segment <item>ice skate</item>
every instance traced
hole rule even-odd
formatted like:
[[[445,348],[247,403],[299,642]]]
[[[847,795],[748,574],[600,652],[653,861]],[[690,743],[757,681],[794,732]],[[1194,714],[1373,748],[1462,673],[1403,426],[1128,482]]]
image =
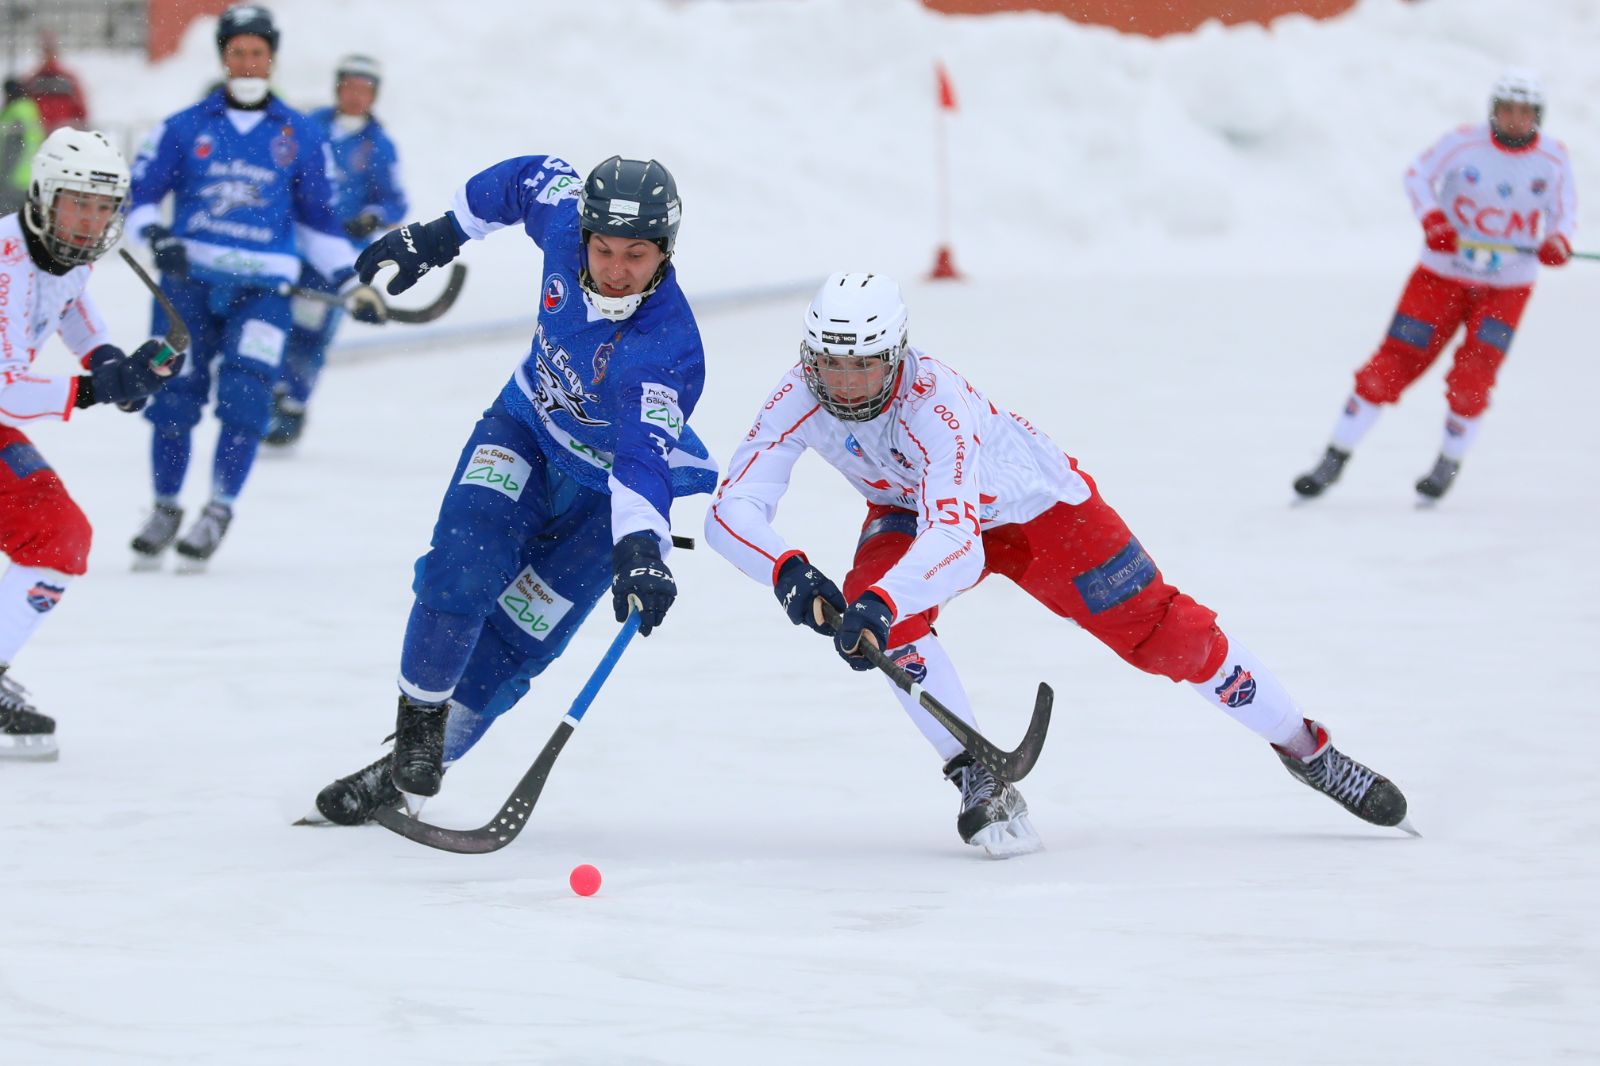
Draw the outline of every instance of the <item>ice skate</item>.
[[[422,703],[402,694],[399,698],[393,768],[393,783],[399,790],[412,796],[431,797],[439,791],[442,776],[445,727],[448,717],[448,704],[435,705]]]
[[[1330,445],[1326,450],[1324,456],[1315,468],[1295,480],[1293,484],[1294,491],[1301,497],[1310,498],[1318,496],[1339,478],[1344,466],[1351,456],[1350,452],[1339,449]]]
[[[159,569],[161,555],[176,539],[184,512],[181,507],[157,502],[148,518],[130,543],[134,554],[134,569],[139,571]]]
[[[982,848],[989,857],[1000,859],[1026,854],[1041,849],[1042,843],[1031,825],[1025,800],[1013,785],[999,781],[987,768],[976,762],[970,752],[963,752],[945,764],[944,775],[963,793],[956,827],[964,842]]]
[[[1417,482],[1415,488],[1419,495],[1419,506],[1430,506],[1444,496],[1449,489],[1459,472],[1460,462],[1448,458],[1441,454],[1429,474]]]
[[[48,716],[38,713],[28,700],[26,690],[6,674],[8,667],[0,667],[0,760],[39,761],[55,761],[59,755],[55,737],[55,721]]]
[[[371,820],[379,809],[398,806],[403,798],[391,779],[394,762],[392,753],[387,753],[373,763],[324,787],[316,796],[316,809],[327,822],[343,826],[359,825]],[[311,825],[319,823],[309,816],[296,824]]]
[[[1303,760],[1275,744],[1273,748],[1285,767],[1297,780],[1333,799],[1357,817],[1376,825],[1399,828],[1413,835],[1419,835],[1407,819],[1407,801],[1399,788],[1386,778],[1357,761],[1345,755],[1332,745],[1328,731],[1320,723],[1307,719],[1306,725],[1316,739],[1317,748]]]
[[[281,394],[276,397],[273,415],[267,431],[263,438],[264,443],[275,448],[287,448],[297,443],[303,432],[306,415],[305,404],[286,395]]]
[[[193,524],[175,546],[175,550],[182,558],[179,567],[180,572],[203,572],[209,559],[219,547],[231,521],[232,514],[230,505],[213,502],[207,505]]]

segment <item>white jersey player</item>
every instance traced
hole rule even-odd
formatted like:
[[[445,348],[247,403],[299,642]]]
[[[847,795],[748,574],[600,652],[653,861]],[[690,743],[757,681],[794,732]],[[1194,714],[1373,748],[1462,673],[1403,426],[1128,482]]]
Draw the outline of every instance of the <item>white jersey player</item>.
[[[1450,488],[1477,433],[1500,367],[1506,357],[1540,265],[1559,267],[1569,261],[1576,222],[1575,184],[1566,147],[1540,133],[1545,97],[1538,76],[1529,71],[1509,70],[1491,91],[1489,123],[1454,130],[1422,154],[1405,174],[1405,189],[1425,235],[1420,261],[1407,284],[1388,331],[1376,353],[1355,375],[1355,388],[1339,418],[1321,463],[1293,483],[1301,497],[1316,497],[1338,478],[1354,449],[1376,421],[1383,406],[1396,403],[1405,389],[1430,367],[1460,326],[1467,331],[1446,381],[1448,407],[1440,453],[1431,472],[1415,484],[1423,502],[1435,502]]]
[[[806,313],[801,359],[763,400],[756,422],[726,468],[729,472],[706,518],[708,542],[749,576],[773,589],[791,620],[830,637],[853,669],[870,669],[858,642],[872,641],[964,721],[978,727],[959,677],[931,627],[942,605],[993,572],[1011,579],[1054,613],[1077,623],[1135,667],[1181,682],[1271,743],[1292,774],[1372,823],[1395,826],[1405,820],[1406,800],[1392,783],[1332,747],[1325,727],[1304,718],[1284,688],[1253,654],[1221,632],[1211,611],[1165,581],[1156,565],[1076,462],[1025,418],[1002,408],[953,368],[908,344],[907,314],[896,283],[881,275],[840,273],[828,278]],[[771,525],[797,460],[809,448],[821,455],[867,503],[865,519],[843,593]],[[1022,797],[1012,785],[1000,782],[908,696],[894,688],[905,709],[945,761],[945,775],[963,791],[957,827],[963,840],[999,857],[1038,846]],[[837,628],[824,619],[818,599],[843,615]]]
[[[152,365],[164,342],[153,340],[129,355],[112,345],[104,322],[85,291],[94,261],[115,244],[122,228],[122,210],[129,188],[129,171],[121,156],[100,133],[62,128],[45,140],[32,163],[31,180],[22,214],[0,216],[0,546],[11,562],[0,576],[0,758],[53,759],[57,755],[53,720],[32,708],[23,689],[7,674],[13,659],[60,600],[72,578],[85,573],[91,537],[90,523],[23,429],[37,422],[70,419],[75,411],[102,402],[136,410],[180,364]],[[40,349],[56,335],[91,373],[78,376],[39,373],[32,365]]]

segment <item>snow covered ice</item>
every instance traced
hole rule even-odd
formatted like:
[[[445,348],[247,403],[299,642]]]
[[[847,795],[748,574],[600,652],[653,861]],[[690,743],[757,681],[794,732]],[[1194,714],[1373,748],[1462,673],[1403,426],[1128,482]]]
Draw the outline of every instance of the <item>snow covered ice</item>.
[[[999,580],[967,593],[939,621],[991,738],[1015,743],[1040,679],[1058,691],[1052,739],[1023,789],[1047,851],[989,863],[955,837],[956,793],[878,678],[841,669],[826,641],[790,626],[770,596],[706,549],[670,556],[682,593],[660,633],[634,642],[562,757],[524,835],[492,856],[446,856],[379,830],[295,830],[320,786],[372,759],[390,726],[411,569],[462,441],[524,351],[527,330],[448,344],[429,332],[522,316],[540,280],[532,247],[514,235],[470,246],[467,290],[438,327],[347,328],[294,458],[264,457],[205,576],[130,573],[126,543],[147,508],[148,426],[108,408],[30,433],[96,525],[91,568],[14,670],[61,727],[58,764],[0,765],[0,1063],[720,1063],[727,1062],[1440,1063],[1593,1061],[1600,969],[1596,669],[1594,300],[1600,265],[1543,271],[1478,444],[1440,507],[1418,512],[1411,484],[1432,465],[1445,406],[1439,366],[1387,415],[1324,499],[1292,509],[1290,480],[1317,458],[1354,370],[1379,340],[1421,240],[1399,185],[1410,156],[1453,124],[1480,120],[1494,73],[1509,61],[1540,67],[1550,95],[1546,127],[1572,149],[1581,209],[1600,200],[1600,18],[1584,0],[1363,2],[1350,16],[1141,41],[1043,16],[945,19],[908,2],[472,4],[470,23],[439,24],[433,4],[281,0],[280,93],[301,106],[324,101],[335,56],[359,46],[388,65],[378,109],[400,147],[417,218],[436,217],[460,179],[512,153],[555,150],[584,169],[617,150],[671,165],[686,201],[678,268],[690,297],[870,267],[905,284],[913,340],[1046,429],[1090,471],[1165,572],[1261,654],[1341,747],[1404,787],[1422,840],[1365,825],[1289,778],[1267,746],[1163,680],[1139,674]],[[538,751],[615,631],[601,608],[564,658],[449,776],[427,818],[460,827],[484,822]],[[702,312],[708,387],[692,424],[725,461],[761,394],[794,359],[805,295]],[[164,65],[73,55],[99,116],[132,129],[195,97],[216,68],[208,21]],[[778,525],[838,578],[854,545],[861,507],[820,463],[803,463]],[[962,106],[951,127],[959,285],[917,283],[933,254],[931,59],[946,61]],[[141,337],[149,302],[129,272],[108,260],[92,285],[119,339]],[[599,895],[579,899],[565,880],[579,862],[603,871]],[[600,107],[596,87],[626,68],[626,103]],[[675,509],[678,530],[698,533],[703,496]],[[1574,245],[1600,249],[1593,218]]]

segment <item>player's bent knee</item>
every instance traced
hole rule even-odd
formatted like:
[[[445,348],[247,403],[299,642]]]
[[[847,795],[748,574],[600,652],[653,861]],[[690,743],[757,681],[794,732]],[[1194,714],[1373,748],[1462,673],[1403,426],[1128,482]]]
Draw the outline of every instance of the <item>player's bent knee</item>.
[[[1227,641],[1217,625],[1215,612],[1179,592],[1169,603],[1165,613],[1148,637],[1122,654],[1126,661],[1144,671],[1178,681],[1198,682],[1213,676],[1227,655]]]
[[[219,374],[217,396],[217,418],[224,424],[259,435],[265,432],[271,420],[273,402],[272,395],[272,381],[263,373],[241,366],[225,365]]]
[[[92,527],[86,515],[66,493],[58,480],[52,478],[37,490],[21,505],[29,519],[10,527],[0,539],[0,547],[15,564],[54,570],[73,577],[85,574],[92,541]]]

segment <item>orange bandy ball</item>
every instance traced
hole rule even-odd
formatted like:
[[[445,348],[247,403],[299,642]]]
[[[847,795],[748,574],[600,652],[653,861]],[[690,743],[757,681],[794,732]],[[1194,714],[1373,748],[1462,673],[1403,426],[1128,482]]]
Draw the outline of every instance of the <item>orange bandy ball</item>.
[[[582,896],[592,896],[599,890],[602,880],[601,875],[597,868],[588,864],[583,864],[574,868],[569,875],[569,882],[574,892]]]

